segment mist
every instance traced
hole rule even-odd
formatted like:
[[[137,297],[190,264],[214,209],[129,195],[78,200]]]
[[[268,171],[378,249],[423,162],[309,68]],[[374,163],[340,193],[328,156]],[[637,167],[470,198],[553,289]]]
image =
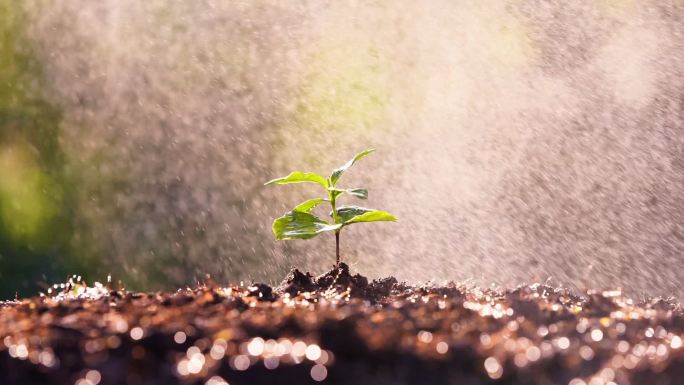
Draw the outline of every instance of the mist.
[[[102,271],[145,290],[191,285],[209,274],[218,281],[280,281],[292,266],[319,273],[334,263],[334,238],[326,234],[309,241],[274,241],[270,222],[303,200],[322,193],[314,186],[263,186],[263,182],[295,170],[327,174],[361,149],[376,148],[377,152],[356,164],[340,181],[347,187],[369,187],[368,206],[386,209],[399,217],[398,223],[358,224],[342,233],[342,257],[354,270],[371,277],[392,276],[412,282],[455,280],[486,286],[546,281],[579,290],[621,287],[630,295],[684,295],[680,273],[684,267],[684,24],[684,4],[677,1],[518,1],[496,2],[446,1],[229,1],[113,1],[25,2],[27,33],[43,70],[45,95],[61,112],[59,144],[64,150],[69,171],[77,176],[78,202],[74,239],[89,239],[90,252],[102,261]]]

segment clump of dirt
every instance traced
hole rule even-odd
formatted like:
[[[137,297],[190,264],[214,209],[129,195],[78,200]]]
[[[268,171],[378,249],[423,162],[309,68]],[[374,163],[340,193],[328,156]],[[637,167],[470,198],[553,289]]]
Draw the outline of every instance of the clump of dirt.
[[[313,276],[309,273],[303,273],[296,268],[292,269],[285,279],[275,290],[276,293],[281,294],[287,293],[291,296],[295,296],[301,293],[312,292],[324,292],[347,293],[350,297],[370,300],[375,302],[383,300],[391,294],[393,290],[401,290],[408,286],[399,284],[395,277],[390,277],[369,282],[368,278],[359,274],[351,275],[349,266],[345,263],[340,263],[327,272],[316,277]]]
[[[315,278],[315,282],[318,290],[328,290],[333,289],[338,290],[350,290],[352,296],[358,297],[362,297],[368,287],[368,279],[365,277],[358,274],[352,276],[349,271],[349,266],[342,262],[329,271]]]
[[[0,302],[0,384],[149,385],[153,384],[226,385],[288,383],[314,384],[320,381],[331,384],[435,384],[456,383],[469,385],[500,384],[677,384],[684,378],[684,316],[681,305],[672,300],[658,298],[635,302],[616,290],[580,294],[542,284],[525,285],[509,290],[483,289],[456,284],[412,286],[391,277],[370,281],[342,264],[317,277],[294,268],[277,288],[262,284],[223,287],[215,283],[173,292],[137,293],[72,282],[61,291],[38,297]]]
[[[316,291],[317,287],[315,283],[314,278],[310,273],[302,273],[299,269],[293,268],[282,283],[275,289],[276,293],[282,294],[286,293],[293,297],[300,293]]]
[[[248,287],[248,296],[255,297],[261,300],[269,301],[273,301],[277,298],[272,288],[268,285],[261,283],[256,283]]]

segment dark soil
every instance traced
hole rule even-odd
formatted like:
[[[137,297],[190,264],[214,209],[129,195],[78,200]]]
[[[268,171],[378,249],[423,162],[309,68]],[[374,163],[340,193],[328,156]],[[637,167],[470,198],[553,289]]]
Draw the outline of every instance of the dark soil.
[[[684,317],[681,306],[671,301],[656,299],[636,304],[616,290],[578,295],[565,290],[537,284],[504,291],[484,290],[456,284],[417,287],[397,282],[394,278],[369,281],[365,276],[351,274],[347,265],[343,264],[318,277],[294,269],[277,288],[258,283],[248,287],[221,287],[213,283],[172,293],[135,293],[70,282],[56,294],[0,303],[0,384],[74,384],[78,385],[117,384],[312,384],[318,380],[332,384],[516,384],[609,385],[684,384]]]

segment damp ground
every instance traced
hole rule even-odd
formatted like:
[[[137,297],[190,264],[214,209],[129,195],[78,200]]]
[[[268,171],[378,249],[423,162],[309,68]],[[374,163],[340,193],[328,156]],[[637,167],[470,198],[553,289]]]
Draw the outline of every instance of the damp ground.
[[[209,281],[197,287],[170,292],[136,293],[99,284],[89,285],[73,279],[41,296],[0,303],[0,379],[2,384],[73,384],[77,385],[140,384],[342,384],[556,384],[569,385],[678,384],[684,376],[684,313],[679,303],[661,298],[633,301],[618,290],[577,294],[565,289],[535,283],[505,290],[483,289],[456,283],[416,286],[388,278],[373,280],[350,272],[348,265],[342,264],[319,276],[294,269],[277,288],[263,284],[225,286]]]

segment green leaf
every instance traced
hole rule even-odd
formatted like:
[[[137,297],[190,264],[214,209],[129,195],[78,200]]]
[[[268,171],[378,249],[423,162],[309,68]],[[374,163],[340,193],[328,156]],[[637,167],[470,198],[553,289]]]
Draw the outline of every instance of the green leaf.
[[[274,179],[265,183],[265,185],[274,184],[284,184],[299,183],[312,182],[321,184],[323,187],[328,188],[328,183],[325,178],[315,173],[306,173],[298,171],[295,171],[284,177]]]
[[[345,225],[362,222],[392,221],[396,221],[398,219],[393,215],[389,213],[389,212],[369,209],[365,209],[369,211],[357,215],[345,220],[343,223]]]
[[[343,225],[354,223],[363,222],[386,221],[395,221],[398,219],[388,212],[356,206],[340,206],[337,210],[338,216]],[[332,217],[332,212],[330,214]]]
[[[335,198],[345,193],[355,196],[361,199],[367,199],[368,197],[368,190],[366,189],[361,188],[349,189],[341,189],[334,187],[328,187],[329,191],[333,192],[333,197]]]
[[[307,212],[311,211],[314,208],[319,204],[324,201],[326,200],[322,198],[314,198],[316,199],[311,199],[304,202],[298,205],[294,208],[293,207],[292,211]]]
[[[337,213],[340,220],[343,223],[356,216],[369,212],[374,211],[374,210],[362,207],[356,206],[339,206],[337,209]],[[329,215],[332,216],[332,211]]]
[[[334,170],[330,178],[332,186],[337,182],[344,172],[348,169],[357,161],[369,154],[375,151],[375,149],[369,149],[357,154],[350,160],[342,166]]]
[[[309,213],[297,211],[292,211],[287,213],[273,222],[273,231],[277,240],[300,239],[309,239],[314,237],[323,232],[337,230],[343,225],[339,224],[330,224]]]
[[[354,189],[347,189],[345,192],[361,199],[367,199],[368,197],[368,190],[366,189],[360,188],[356,188]]]

